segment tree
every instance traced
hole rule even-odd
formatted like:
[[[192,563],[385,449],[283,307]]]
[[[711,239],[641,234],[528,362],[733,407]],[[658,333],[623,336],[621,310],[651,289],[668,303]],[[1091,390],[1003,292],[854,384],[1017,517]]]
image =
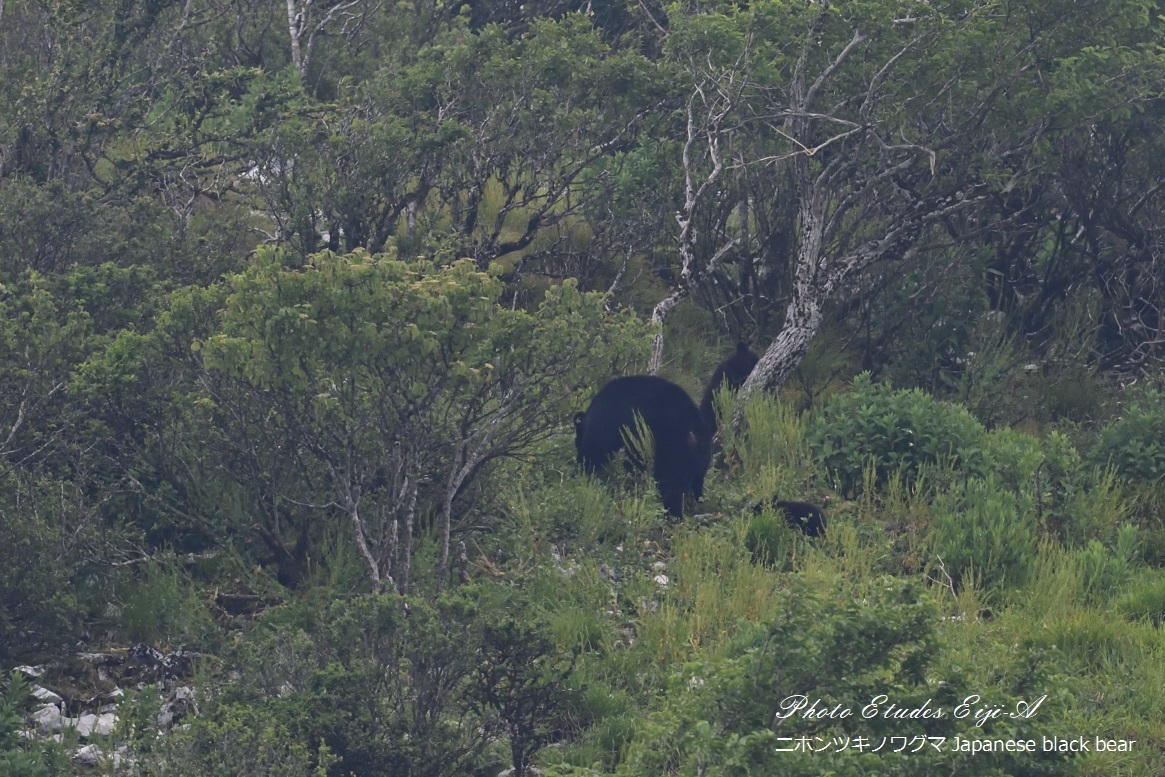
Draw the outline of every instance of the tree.
[[[600,260],[588,247],[604,229],[610,183],[608,164],[635,139],[654,103],[648,62],[639,54],[610,47],[584,17],[571,14],[560,21],[537,21],[524,36],[514,40],[496,26],[470,36],[454,25],[417,49],[393,52],[373,76],[340,92],[333,103],[304,105],[291,111],[252,145],[256,185],[277,228],[274,242],[295,244],[304,256],[322,247],[338,251],[365,249],[376,254],[395,244],[403,256],[424,253],[433,234],[456,235],[458,253],[474,258],[480,270],[500,260],[510,282],[527,266],[553,278],[566,277],[562,267]]]
[[[1038,151],[1047,137],[1092,125],[1065,109],[1064,94],[1048,88],[1049,81],[1062,78],[1061,88],[1085,99],[1101,74],[1123,83],[1145,66],[1159,67],[1159,59],[1143,40],[1131,46],[1138,56],[1125,56],[1128,20],[1111,18],[1110,10],[1049,12],[1044,8],[1016,8],[1010,18],[996,14],[986,5],[935,6],[928,3],[787,4],[774,2],[735,8],[671,9],[663,35],[667,60],[686,83],[689,94],[679,157],[685,183],[677,214],[680,273],[670,294],[655,308],[655,321],[691,292],[734,281],[743,300],[763,275],[780,277],[787,296],[783,325],[743,392],[784,383],[819,330],[827,303],[862,294],[870,267],[891,260],[935,257],[940,249],[1002,232],[1023,222],[1027,209],[990,221],[991,204],[1041,175]],[[1091,62],[1087,89],[1068,77],[1085,43],[1095,43],[1109,54],[1083,57]],[[1144,90],[1117,101],[1122,106],[1135,105]],[[735,277],[720,270],[734,264]]]
[[[374,589],[408,590],[412,543],[420,509],[438,515],[440,550],[437,589],[444,587],[456,504],[492,460],[523,454],[557,430],[573,393],[633,358],[641,331],[632,317],[604,315],[598,295],[580,295],[572,282],[550,289],[536,312],[508,309],[496,302],[502,287],[497,279],[474,269],[471,261],[406,263],[391,256],[317,254],[301,269],[284,269],[282,253],[264,250],[249,272],[232,277],[221,332],[198,345],[214,382],[213,400],[222,412],[220,431],[251,472],[262,472],[271,490],[264,498],[288,508],[335,511],[346,518]]]
[[[485,626],[478,660],[477,681],[471,693],[477,704],[493,710],[502,720],[510,736],[510,748],[515,777],[526,777],[533,756],[544,746],[555,739],[567,725],[567,704],[570,694],[566,684],[574,669],[577,654],[569,655],[557,650],[550,639],[535,628],[507,618],[504,622]]]
[[[329,27],[339,26],[339,35],[349,39],[359,34],[370,18],[382,4],[382,0],[322,0],[286,0],[291,62],[301,77],[305,76],[318,38],[327,33]]]

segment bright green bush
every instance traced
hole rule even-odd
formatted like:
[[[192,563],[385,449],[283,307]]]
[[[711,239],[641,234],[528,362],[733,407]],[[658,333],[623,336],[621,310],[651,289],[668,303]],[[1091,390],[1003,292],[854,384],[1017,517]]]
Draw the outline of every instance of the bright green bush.
[[[1139,540],[1137,527],[1127,524],[1119,530],[1115,543],[1110,549],[1094,538],[1080,553],[1083,594],[1089,600],[1103,602],[1113,593],[1125,585],[1131,578],[1137,562]]]
[[[1075,475],[1080,463],[1080,456],[1066,436],[1054,431],[1044,440],[1008,427],[993,430],[985,439],[983,453],[986,470],[995,475],[999,484],[1016,492],[1031,492],[1038,487],[1051,494],[1057,489],[1066,489],[1070,477]]]
[[[1081,456],[1067,435],[1054,431],[1042,439],[1010,428],[1000,428],[988,434],[984,448],[984,465],[999,487],[1032,501],[1039,527],[1073,547],[1083,546],[1091,539],[1112,539],[1118,524],[1126,517],[1119,485],[1103,473],[1098,474],[1085,466]]]
[[[1136,396],[1121,417],[1102,429],[1098,443],[1091,453],[1092,462],[1101,466],[1110,465],[1115,467],[1119,475],[1129,479],[1156,480],[1165,477],[1165,393],[1155,390],[1145,390]]]
[[[1014,494],[1000,487],[992,475],[985,479],[975,478],[953,485],[950,491],[939,496],[935,501],[932,531],[932,548],[956,583],[973,575],[979,585],[996,590],[1023,585],[1035,562],[1038,537],[1035,514],[1030,496]]]
[[[1116,610],[1131,620],[1145,620],[1158,625],[1165,623],[1165,576],[1158,573],[1134,581],[1117,603]]]
[[[202,400],[210,447],[223,453],[223,470],[256,501],[261,532],[289,554],[296,536],[312,535],[322,513],[290,505],[330,505],[331,515],[352,528],[370,579],[391,588],[411,565],[412,546],[398,530],[412,520],[411,505],[438,513],[441,548],[437,571],[439,589],[447,578],[452,525],[462,517],[476,487],[489,481],[492,467],[508,459],[530,455],[561,431],[562,422],[599,376],[621,372],[646,355],[648,328],[628,311],[607,314],[601,294],[580,292],[574,279],[549,288],[533,312],[500,303],[504,283],[466,259],[451,261],[449,256],[404,263],[392,252],[374,256],[360,250],[348,256],[318,253],[299,269],[288,269],[285,252],[262,250],[246,272],[231,277],[220,332],[196,343],[212,390]],[[286,511],[295,515],[298,526],[289,527]]]
[[[833,397],[810,431],[810,446],[820,463],[838,482],[843,493],[854,494],[861,489],[863,468],[870,462],[875,467],[876,485],[883,486],[893,474],[901,473],[911,482],[925,468],[940,466],[976,471],[982,466],[982,450],[986,435],[984,428],[965,408],[938,401],[918,389],[897,390],[885,383],[874,383],[867,372],[854,378],[853,391]]]
[[[768,509],[755,516],[749,521],[744,541],[754,563],[759,563],[767,566],[780,565],[777,560],[783,560],[796,538],[779,511]]]

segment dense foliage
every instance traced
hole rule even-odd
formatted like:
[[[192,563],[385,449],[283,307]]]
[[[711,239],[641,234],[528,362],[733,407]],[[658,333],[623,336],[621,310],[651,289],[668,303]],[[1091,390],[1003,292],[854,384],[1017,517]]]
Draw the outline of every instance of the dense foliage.
[[[842,492],[850,495],[861,490],[866,469],[873,468],[874,486],[884,486],[895,474],[914,481],[928,467],[933,473],[939,466],[974,472],[981,467],[981,451],[986,435],[984,428],[965,408],[940,402],[918,389],[895,390],[887,384],[873,382],[867,373],[854,378],[853,391],[835,396],[823,410],[808,441],[825,470],[836,479]]]
[[[529,1],[297,0],[0,0],[0,670],[0,773],[60,774],[73,747],[26,736],[29,684],[9,668],[137,643],[199,652],[195,714],[159,739],[154,686],[121,703],[113,737],[141,774],[417,775],[576,774],[1156,774],[1164,747],[1165,497],[1165,186],[1165,16],[1154,1],[978,0]],[[658,371],[694,392],[739,339],[764,356],[738,398],[727,392],[705,499],[681,524],[664,518],[651,480],[578,472],[569,420],[611,376]],[[971,738],[1113,736],[1139,742],[1118,754],[778,752],[788,738],[872,740],[906,735]],[[855,708],[877,695],[949,708],[970,693],[1004,706],[1047,695],[1039,716],[989,722],[779,718],[781,700],[797,693]],[[826,536],[809,541],[759,505],[776,499],[820,502],[829,516]]]

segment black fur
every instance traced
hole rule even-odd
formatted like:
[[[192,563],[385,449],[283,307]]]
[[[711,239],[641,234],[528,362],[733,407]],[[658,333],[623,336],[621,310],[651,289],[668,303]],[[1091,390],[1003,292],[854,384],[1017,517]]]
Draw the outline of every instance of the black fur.
[[[713,405],[715,392],[725,383],[732,391],[740,388],[749,376],[759,360],[758,356],[750,350],[746,343],[739,341],[735,353],[717,367],[706,387],[700,407],[701,414],[714,433],[717,423]]]
[[[714,392],[725,382],[732,389],[740,388],[759,359],[742,341],[733,354],[717,367],[705,391],[701,407],[697,407],[681,387],[657,376],[630,376],[611,381],[594,397],[586,413],[577,413],[574,418],[578,461],[590,472],[600,470],[624,444],[623,429],[634,432],[634,416],[637,411],[653,434],[655,452],[654,475],[665,509],[674,516],[682,517],[683,495],[689,493],[700,499],[703,493],[703,484],[711,459],[712,438],[717,428],[713,405]]]
[[[789,526],[799,530],[807,537],[816,537],[824,535],[826,528],[826,521],[823,511],[814,504],[803,502],[779,500],[775,498],[766,503],[759,503],[754,509],[754,513],[759,514],[768,506],[775,510],[783,513]]]
[[[576,445],[579,462],[590,472],[600,470],[624,444],[623,429],[634,432],[635,426],[634,416],[637,411],[653,434],[655,455],[653,472],[665,509],[674,516],[682,518],[684,493],[691,493],[698,499],[702,497],[704,479],[710,464],[712,431],[687,393],[677,385],[657,376],[639,375],[612,380],[596,394],[586,412],[575,415]]]

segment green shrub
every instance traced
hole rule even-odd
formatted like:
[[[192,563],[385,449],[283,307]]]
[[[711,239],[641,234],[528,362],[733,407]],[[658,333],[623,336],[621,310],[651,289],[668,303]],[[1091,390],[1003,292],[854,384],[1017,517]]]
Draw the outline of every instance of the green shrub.
[[[950,491],[939,496],[935,502],[932,529],[932,547],[956,582],[973,577],[986,587],[999,589],[1023,585],[1035,561],[1037,546],[1037,530],[1031,497],[1013,494],[999,487],[992,475],[986,479],[973,478],[962,484],[955,484]]]
[[[1125,498],[1123,484],[1109,468],[1102,472],[1096,471],[1083,488],[1073,488],[1064,502],[1062,510],[1056,514],[1062,539],[1068,546],[1081,547],[1090,539],[1100,539],[1107,542],[1113,540],[1120,525],[1129,518],[1132,500]]]
[[[1115,467],[1119,475],[1129,479],[1156,480],[1165,477],[1165,394],[1156,390],[1146,390],[1138,394],[1120,418],[1107,426],[1101,432],[1099,442],[1091,454],[1091,461],[1100,466],[1111,465]]]
[[[1009,488],[1017,493],[1028,492],[1035,495],[1038,488],[1044,494],[1044,498],[1058,499],[1069,490],[1081,464],[1081,458],[1067,435],[1053,431],[1044,440],[1010,428],[1001,428],[989,433],[984,442],[984,462],[987,471],[995,475],[1000,485]]]
[[[1114,491],[1112,482],[1102,475],[1087,484],[1083,476],[1086,472],[1080,455],[1068,437],[1060,432],[1052,432],[1043,439],[1009,428],[993,430],[987,437],[984,448],[984,467],[999,486],[1033,501],[1037,520],[1043,528],[1060,536],[1073,545],[1081,545],[1089,539],[1099,537],[1121,517],[1119,490]]]
[[[1053,369],[1049,374],[1037,373],[1029,377],[1029,383],[1032,393],[1033,407],[1039,420],[1054,421],[1085,421],[1095,419],[1101,414],[1108,390],[1102,377],[1085,365],[1075,364],[1066,364]]]
[[[753,562],[769,566],[778,565],[778,560],[784,560],[795,539],[793,533],[780,513],[767,509],[755,516],[749,522],[745,537],[745,546],[751,554]]]
[[[675,670],[665,695],[637,734],[616,774],[640,777],[659,775],[780,775],[784,777],[883,775],[932,775],[951,771],[951,754],[928,747],[909,754],[839,751],[836,743],[870,742],[870,747],[906,735],[976,738],[982,736],[1035,738],[1055,730],[1057,712],[1050,703],[1038,717],[992,725],[984,735],[971,719],[958,719],[950,713],[963,699],[971,682],[961,675],[967,670],[942,665],[935,609],[917,586],[888,578],[873,580],[859,594],[840,579],[833,585],[812,585],[795,576],[774,603],[776,612],[758,623],[746,624],[729,644]],[[996,671],[974,678],[975,693],[1004,698],[1036,698],[1053,686],[1049,658],[1024,646]],[[1012,754],[989,758],[959,760],[960,775],[1072,774],[1060,759],[1038,753]],[[943,718],[912,721],[909,734],[900,718],[861,715],[861,710],[882,694],[899,708],[942,707]],[[791,709],[799,695],[823,713],[838,708],[852,710],[848,718],[803,717]],[[810,747],[795,746],[801,737]]]
[[[391,595],[368,595],[339,599],[323,594],[266,611],[229,661],[239,670],[238,678],[221,688],[199,688],[199,713],[173,746],[153,755],[157,774],[195,775],[278,774],[295,775],[449,777],[471,773],[485,750],[503,734],[497,715],[473,702],[486,668],[511,670],[522,683],[510,686],[499,680],[490,687],[512,718],[520,718],[528,698],[521,694],[540,692],[546,639],[507,641],[508,632],[485,643],[486,625],[500,619],[501,600],[508,592],[486,586],[465,586],[433,602]],[[523,744],[542,743],[540,728]],[[480,617],[478,607],[493,614],[487,622]],[[546,712],[535,704],[530,713]]]
[[[177,645],[201,645],[215,632],[215,625],[206,604],[181,572],[152,560],[144,564],[140,577],[127,585],[121,596],[122,601],[119,622],[127,641],[156,644],[162,642]]]
[[[52,777],[67,773],[69,759],[60,743],[52,740],[38,739],[27,739],[20,734],[25,727],[23,716],[31,700],[30,687],[19,672],[13,671],[8,677],[0,696],[0,773],[8,777]]]
[[[1165,576],[1156,574],[1133,582],[1116,605],[1117,612],[1132,620],[1146,620],[1158,625],[1165,623]]]
[[[80,489],[40,472],[25,469],[7,473],[0,482],[0,568],[0,660],[16,660],[29,653],[72,645],[79,637],[86,621],[92,619],[90,609],[81,596],[101,586],[97,576],[102,572],[94,557],[116,533],[112,531],[101,533],[92,507]]]
[[[1111,549],[1094,539],[1080,552],[1081,568],[1081,582],[1085,597],[1093,601],[1104,601],[1115,591],[1127,583],[1131,578],[1137,560],[1139,543],[1137,526],[1125,525],[1118,532],[1116,541]]]
[[[207,706],[204,714],[191,719],[188,727],[170,732],[159,742],[155,753],[139,759],[137,772],[145,777],[233,777],[240,775],[259,777],[327,777],[330,767],[339,767],[339,761],[324,742],[314,748],[281,712],[280,705],[264,705],[228,702],[217,702]]]
[[[852,392],[832,398],[810,432],[810,448],[846,494],[853,495],[861,489],[863,468],[870,461],[875,468],[875,484],[881,488],[894,473],[902,473],[908,482],[913,482],[923,468],[939,466],[976,471],[982,467],[982,449],[986,435],[984,428],[965,408],[938,401],[918,389],[896,390],[884,383],[874,383],[867,372],[854,379]]]

